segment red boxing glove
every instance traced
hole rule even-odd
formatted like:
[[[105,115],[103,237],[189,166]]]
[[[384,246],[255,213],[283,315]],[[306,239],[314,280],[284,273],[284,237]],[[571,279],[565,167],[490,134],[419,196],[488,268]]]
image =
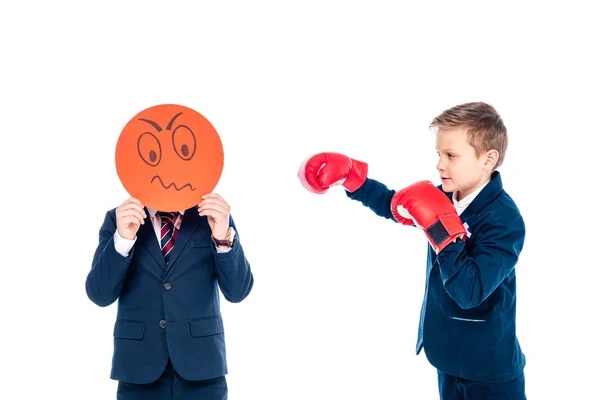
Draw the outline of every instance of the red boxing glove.
[[[349,191],[353,192],[357,190],[363,185],[367,178],[368,166],[366,163],[352,159],[342,154],[330,152],[323,152],[310,157],[303,162],[300,167],[298,173],[298,177],[305,188],[313,193],[324,194],[330,187],[340,183]]]
[[[409,225],[415,224],[423,229],[430,243],[437,254],[457,238],[463,239],[467,233],[459,216],[451,200],[440,190],[428,181],[419,181],[395,193],[391,202],[391,210],[395,219],[402,224]],[[406,218],[407,213],[411,219]]]

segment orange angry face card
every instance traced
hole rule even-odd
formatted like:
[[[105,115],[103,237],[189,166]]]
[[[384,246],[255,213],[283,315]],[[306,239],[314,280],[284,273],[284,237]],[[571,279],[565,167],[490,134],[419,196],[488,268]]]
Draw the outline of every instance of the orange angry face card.
[[[127,192],[148,207],[162,211],[177,211],[189,208],[199,203],[202,195],[209,193],[214,189],[220,179],[224,162],[224,154],[221,140],[213,125],[202,115],[194,110],[180,105],[166,104],[147,108],[136,115],[126,124],[119,137],[116,147],[116,167],[118,176]]]

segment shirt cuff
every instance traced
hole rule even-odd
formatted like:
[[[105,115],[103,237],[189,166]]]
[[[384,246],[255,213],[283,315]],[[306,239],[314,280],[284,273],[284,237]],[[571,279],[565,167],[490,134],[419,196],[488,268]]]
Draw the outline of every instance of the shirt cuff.
[[[115,250],[124,257],[128,257],[130,252],[134,245],[137,239],[137,235],[133,240],[126,239],[120,236],[117,230],[114,235],[114,240]]]
[[[225,249],[221,249],[221,248],[215,245],[215,246],[217,253],[226,253],[230,251],[231,251],[232,248],[230,247]]]

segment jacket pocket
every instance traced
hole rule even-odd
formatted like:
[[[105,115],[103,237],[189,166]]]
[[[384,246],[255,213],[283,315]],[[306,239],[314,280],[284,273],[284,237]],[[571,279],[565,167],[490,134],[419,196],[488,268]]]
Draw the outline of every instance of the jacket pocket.
[[[145,330],[146,324],[141,322],[123,321],[117,321],[114,328],[114,339],[121,339],[142,340]]]
[[[202,337],[225,333],[224,330],[222,318],[218,316],[208,318],[190,321],[190,332],[192,337]]]

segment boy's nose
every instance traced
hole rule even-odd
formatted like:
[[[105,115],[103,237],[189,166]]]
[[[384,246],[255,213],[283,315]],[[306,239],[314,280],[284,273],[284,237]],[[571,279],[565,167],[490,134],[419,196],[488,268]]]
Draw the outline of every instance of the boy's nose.
[[[444,170],[444,166],[441,159],[440,159],[437,164],[436,167],[437,170],[441,172],[442,171]]]

